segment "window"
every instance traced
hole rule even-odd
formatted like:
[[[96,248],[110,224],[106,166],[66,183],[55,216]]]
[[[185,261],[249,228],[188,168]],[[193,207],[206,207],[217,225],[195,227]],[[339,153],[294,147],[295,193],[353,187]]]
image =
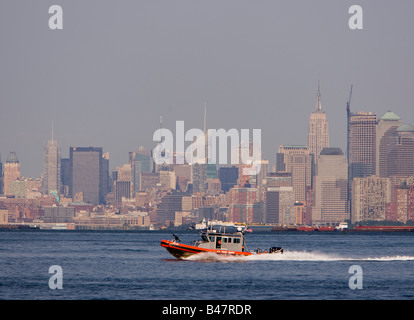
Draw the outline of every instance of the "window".
[[[233,238],[233,243],[240,243],[240,238]]]
[[[211,242],[215,242],[215,237],[213,236],[211,236],[209,237]]]

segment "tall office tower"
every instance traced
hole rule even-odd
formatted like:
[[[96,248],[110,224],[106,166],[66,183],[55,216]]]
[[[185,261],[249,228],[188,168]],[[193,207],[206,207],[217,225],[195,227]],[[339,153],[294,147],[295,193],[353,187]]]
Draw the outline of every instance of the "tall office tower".
[[[158,205],[157,212],[157,222],[163,224],[167,226],[170,224],[174,223],[175,219],[175,212],[182,212],[182,198],[188,194],[182,192],[176,191],[172,191],[164,196],[161,201],[162,202]]]
[[[16,153],[12,150],[9,155],[4,166],[4,194],[6,195],[10,193],[10,183],[20,178],[20,164],[17,157]]]
[[[349,144],[350,178],[351,180],[356,177],[364,177],[372,175],[375,173],[375,156],[376,134],[376,125],[377,121],[375,113],[367,112],[359,112],[355,114],[351,114],[350,119],[350,140]]]
[[[133,153],[132,165],[133,169],[133,179],[134,191],[136,192],[140,191],[140,177],[141,173],[146,172],[152,172],[152,162],[153,162],[150,151],[144,150],[144,148],[140,147],[137,152]]]
[[[126,198],[127,199],[131,198],[131,182],[129,181],[123,181],[121,181],[119,180],[115,181],[115,198],[118,204],[122,203],[122,198]]]
[[[387,176],[393,178],[393,184],[398,183],[402,179],[414,175],[414,126],[407,124],[403,124],[397,128],[396,133],[397,133],[396,138],[390,143],[387,162]]]
[[[348,207],[348,196],[347,192],[348,184],[347,180],[348,174],[348,168],[345,156],[340,148],[324,148],[320,154],[316,168],[316,172],[314,180],[314,194],[312,212],[312,223],[316,224],[320,223],[327,224],[339,223],[349,218]]]
[[[42,191],[44,194],[48,194],[53,191],[60,193],[61,191],[61,149],[57,142],[54,140],[53,131],[52,129],[52,140],[48,141],[47,145],[44,149],[44,167],[42,185]]]
[[[104,203],[105,196],[108,192],[109,182],[109,157],[102,154],[102,147],[70,147],[71,177],[70,193],[73,198],[83,195],[83,201],[87,203],[96,204]]]
[[[208,138],[208,134],[206,126],[206,114],[207,110],[205,103],[204,114],[204,129],[203,133],[199,135],[193,143],[196,147],[197,151],[198,150],[204,149],[204,155],[202,159],[197,153],[197,158],[191,160],[191,172],[193,187],[193,192],[205,192],[207,189],[207,170],[211,173],[215,169],[215,165],[212,165],[207,169],[209,159],[210,150]]]
[[[292,185],[295,197],[294,198],[295,201],[307,201],[306,197],[308,188],[311,186],[311,177],[312,157],[307,146],[297,146],[281,145],[276,156],[276,172],[287,172],[291,173]]]
[[[207,171],[207,165],[205,164],[197,163],[193,163],[191,166],[191,174],[193,186],[193,192],[205,192],[207,189],[207,174],[206,169]]]
[[[320,152],[325,148],[329,148],[329,131],[327,117],[325,111],[322,110],[321,97],[319,84],[318,82],[318,87],[316,108],[310,116],[309,121],[308,141],[309,153],[313,156],[315,165],[317,163]]]
[[[389,178],[381,178],[372,174],[372,176],[361,178],[354,178],[352,182],[352,210],[351,219],[352,223],[370,220],[381,221],[385,220],[386,214],[386,207],[391,201],[391,183]]]
[[[239,174],[238,175],[239,170],[237,166],[233,166],[231,167],[223,167],[219,168],[219,179],[221,183],[221,188],[225,193],[227,192],[236,185],[237,185],[237,182]]]
[[[273,224],[286,225],[295,224],[296,220],[296,211],[294,205],[294,192],[292,187],[284,186],[278,187],[268,187],[266,193],[266,203],[265,222]]]
[[[398,127],[402,125],[400,118],[394,113],[388,110],[379,120],[376,129],[376,137],[375,160],[376,169],[375,171],[376,175],[382,177],[387,177],[387,171],[388,155],[390,146],[395,140],[397,135],[397,131]]]

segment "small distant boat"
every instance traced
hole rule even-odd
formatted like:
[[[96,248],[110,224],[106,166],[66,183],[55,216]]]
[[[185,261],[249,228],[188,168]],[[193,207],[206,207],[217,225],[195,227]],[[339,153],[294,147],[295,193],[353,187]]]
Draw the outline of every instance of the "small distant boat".
[[[257,249],[253,251],[247,251],[245,245],[245,237],[244,239],[245,230],[239,227],[235,233],[218,232],[213,229],[200,232],[201,240],[194,241],[192,245],[182,244],[179,238],[173,234],[174,240],[161,240],[161,246],[165,248],[170,254],[179,259],[187,258],[193,255],[203,253],[214,253],[222,255],[248,256],[252,255],[273,254],[283,254],[283,248],[279,247],[272,247],[268,250]]]
[[[348,229],[348,223],[344,222],[341,222],[337,227],[336,225],[335,230],[339,231],[343,231]]]

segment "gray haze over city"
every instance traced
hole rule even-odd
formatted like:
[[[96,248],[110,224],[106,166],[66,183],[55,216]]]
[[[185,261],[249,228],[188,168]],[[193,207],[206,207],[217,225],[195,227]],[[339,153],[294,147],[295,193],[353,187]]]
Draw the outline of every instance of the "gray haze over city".
[[[317,0],[275,1],[217,0],[201,1],[179,0],[165,1],[61,1],[1,0],[0,5],[0,150],[3,163],[12,149],[16,151],[25,177],[39,177],[43,171],[44,147],[52,135],[52,120],[54,124],[54,138],[60,143],[63,157],[69,157],[69,146],[97,146],[110,153],[111,168],[128,162],[128,152],[137,150],[141,145],[148,149],[154,148],[153,132],[160,127],[159,118],[163,115],[163,126],[174,131],[176,120],[184,120],[186,128],[203,128],[204,103],[207,102],[207,128],[262,129],[262,156],[273,164],[279,144],[307,145],[308,118],[315,108],[318,79],[320,83],[323,108],[327,114],[330,130],[330,145],[346,151],[346,103],[353,83],[352,111],[371,111],[380,116],[390,109],[406,123],[414,124],[414,40],[414,2],[410,0],[344,1]],[[348,8],[355,3],[363,8],[363,30],[350,30]],[[56,4],[63,8],[63,30],[49,30],[49,7]]]

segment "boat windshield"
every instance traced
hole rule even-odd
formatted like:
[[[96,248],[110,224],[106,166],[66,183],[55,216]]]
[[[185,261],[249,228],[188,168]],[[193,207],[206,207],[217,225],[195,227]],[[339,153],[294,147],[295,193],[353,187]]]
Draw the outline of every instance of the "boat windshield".
[[[208,242],[208,240],[207,236],[203,235],[201,237],[203,241],[204,242]]]

